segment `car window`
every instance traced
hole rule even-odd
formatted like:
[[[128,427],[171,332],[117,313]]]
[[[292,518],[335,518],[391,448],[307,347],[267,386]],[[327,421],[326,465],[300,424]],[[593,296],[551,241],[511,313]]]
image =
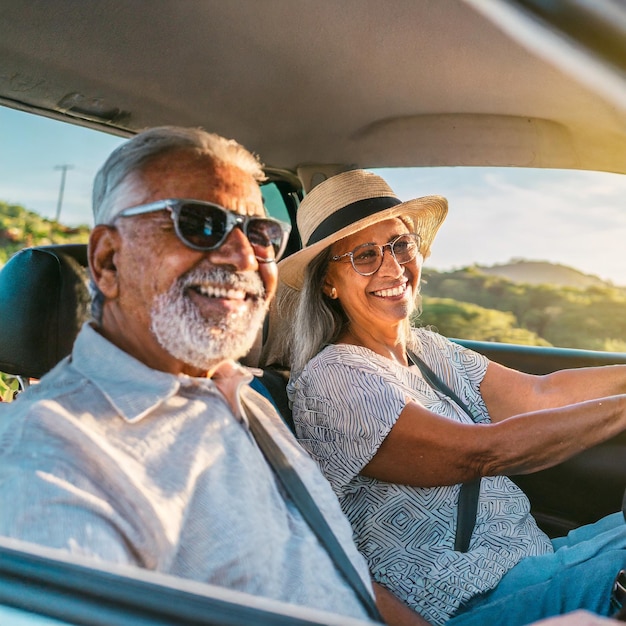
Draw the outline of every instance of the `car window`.
[[[290,223],[291,222],[287,207],[284,198],[275,182],[268,182],[262,186],[262,193],[265,206],[269,214],[277,219]]]
[[[19,243],[27,242],[40,243],[43,239],[64,241],[79,239],[86,240],[87,231],[72,232],[93,225],[91,213],[91,188],[95,174],[113,149],[124,142],[126,138],[0,106],[0,124],[5,148],[0,153],[0,201],[2,205],[0,228],[4,231],[2,235],[5,240],[12,237]],[[276,182],[269,182],[262,187],[264,201],[269,213],[278,219],[289,222],[289,213]],[[11,218],[18,215],[26,230],[11,230]],[[38,221],[35,216],[23,217],[16,207],[22,207],[42,218]],[[55,226],[57,222],[61,224],[60,229]],[[7,260],[0,256],[1,263]]]
[[[434,326],[444,335],[465,339],[619,352],[626,352],[626,325],[623,313],[626,307],[626,259],[622,253],[626,227],[623,199],[626,193],[626,176],[603,172],[508,168],[460,167],[452,168],[376,169],[403,200],[425,195],[438,194],[449,198],[449,214],[434,242],[431,257],[425,260],[422,283],[423,311],[415,323]]]
[[[0,124],[3,148],[0,152],[0,202],[21,206],[47,220],[57,220],[69,227],[92,225],[91,210],[91,187],[95,173],[112,150],[125,140],[121,137],[5,107],[0,107]]]

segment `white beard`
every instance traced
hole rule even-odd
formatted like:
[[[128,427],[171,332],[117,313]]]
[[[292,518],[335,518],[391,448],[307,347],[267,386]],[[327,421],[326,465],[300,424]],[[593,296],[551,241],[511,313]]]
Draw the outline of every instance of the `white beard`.
[[[209,369],[217,363],[229,359],[238,360],[246,354],[252,346],[268,309],[264,286],[258,274],[252,272],[240,273],[228,271],[217,266],[205,270],[197,269],[179,278],[167,292],[155,298],[151,312],[151,329],[160,345],[171,355],[186,364],[204,370]],[[244,289],[247,293],[251,307],[245,312],[210,318],[203,316],[185,293],[190,286],[208,283],[230,289]]]

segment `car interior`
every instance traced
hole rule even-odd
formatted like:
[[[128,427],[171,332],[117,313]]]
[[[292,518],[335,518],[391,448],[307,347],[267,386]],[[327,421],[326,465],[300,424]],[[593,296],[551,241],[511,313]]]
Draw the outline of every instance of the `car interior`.
[[[303,195],[330,175],[352,168],[488,166],[543,168],[626,173],[626,12],[622,0],[419,0],[326,0],[299,2],[291,0],[206,0],[202,2],[102,0],[96,3],[69,3],[65,0],[4,0],[0,6],[0,105],[125,137],[158,124],[199,126],[236,139],[263,158],[268,181],[278,193],[293,227],[286,254],[301,247],[294,218]],[[41,377],[69,354],[78,329],[90,315],[86,248],[85,244],[32,246],[15,254],[0,271],[0,371],[20,377],[23,387]],[[626,485],[626,432],[555,467],[530,475],[512,477],[530,498],[534,517],[551,538],[621,509]],[[502,364],[540,375],[563,368],[626,363],[626,353],[515,345],[451,338]],[[46,614],[49,609],[35,598],[56,576],[81,578],[73,569],[49,570],[26,550],[14,550],[0,543],[0,602]],[[285,391],[289,365],[273,362],[260,371],[253,385],[273,401],[289,426],[293,427]],[[293,624],[318,623],[315,618],[283,614],[260,618],[253,623]],[[246,362],[255,366],[270,328],[267,324]],[[243,623],[226,621],[231,612],[204,615],[207,623]],[[102,623],[78,609],[72,623]],[[162,619],[152,616],[144,623],[206,623]],[[25,580],[34,585],[31,597],[20,599]],[[124,583],[114,601],[124,604]],[[52,597],[68,595],[68,589],[53,590]],[[105,575],[90,592],[106,585]],[[136,607],[150,602],[146,593]]]

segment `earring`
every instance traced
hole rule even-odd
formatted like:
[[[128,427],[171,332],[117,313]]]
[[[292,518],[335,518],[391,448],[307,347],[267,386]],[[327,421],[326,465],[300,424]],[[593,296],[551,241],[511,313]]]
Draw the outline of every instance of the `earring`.
[[[337,297],[337,293],[336,288],[332,287],[330,293],[331,300],[332,299],[336,299]]]

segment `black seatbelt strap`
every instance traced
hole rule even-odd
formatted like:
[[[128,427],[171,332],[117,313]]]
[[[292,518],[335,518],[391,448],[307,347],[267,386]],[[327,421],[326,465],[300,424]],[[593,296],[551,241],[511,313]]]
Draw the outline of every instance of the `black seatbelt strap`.
[[[480,479],[476,479],[468,483],[463,483],[460,488],[457,512],[457,523],[455,539],[455,550],[461,552],[467,552],[475,525],[476,520],[480,488]]]
[[[377,622],[384,623],[373,598],[342,546],[315,502],[306,486],[286,456],[267,431],[257,415],[258,409],[252,405],[246,405],[245,408],[249,423],[250,429],[259,447],[289,496],[321,543],[338,569],[360,599],[366,608],[370,618]]]
[[[478,503],[480,487],[480,478],[470,482],[462,484],[460,489],[457,512],[457,519],[455,541],[455,550],[461,552],[467,552],[476,521]],[[411,351],[407,349],[407,354],[411,362],[419,368],[423,377],[430,385],[441,393],[449,397],[474,420],[472,413],[467,406],[451,388],[442,380],[435,373],[424,361]]]

